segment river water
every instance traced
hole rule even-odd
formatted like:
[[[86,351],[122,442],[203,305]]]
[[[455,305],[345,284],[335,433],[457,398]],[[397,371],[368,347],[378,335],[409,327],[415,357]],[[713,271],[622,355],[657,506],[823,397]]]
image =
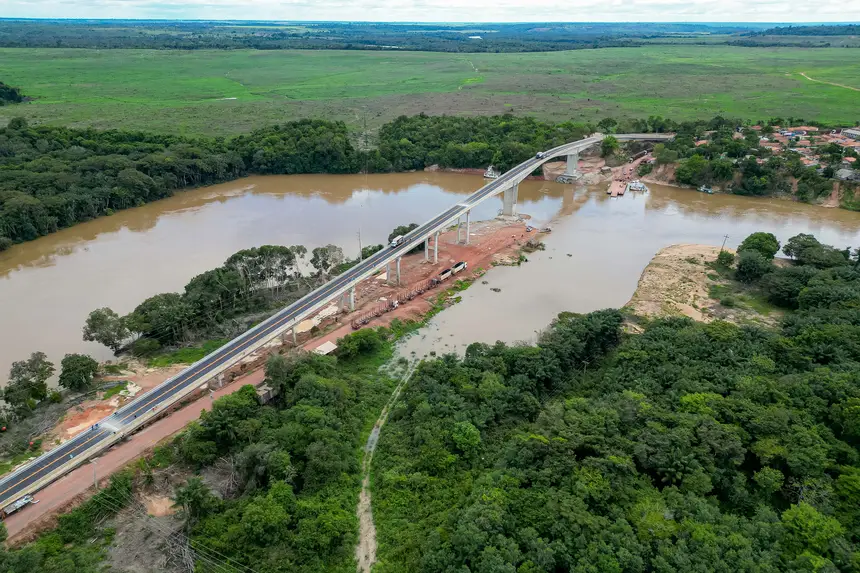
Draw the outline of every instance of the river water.
[[[359,231],[363,245],[383,242],[395,225],[425,221],[483,185],[479,176],[439,173],[381,175],[250,177],[226,184],[182,192],[171,198],[85,223],[0,252],[0,383],[14,360],[24,359],[35,350],[45,351],[56,364],[66,352],[86,352],[100,359],[112,358],[107,348],[81,340],[81,328],[89,311],[107,305],[123,315],[154,293],[179,290],[196,274],[215,267],[237,250],[265,244],[304,245],[310,249],[328,243],[340,245],[350,257],[358,253]],[[632,294],[641,271],[659,247],[680,242],[719,244],[727,233],[729,245],[736,245],[750,232],[767,229],[783,240],[799,232],[810,232],[834,246],[860,245],[860,214],[781,201],[704,194],[658,186],[648,195],[632,195],[610,200],[603,192],[530,180],[520,185],[520,210],[540,222],[556,220],[545,251],[532,254],[523,268],[494,268],[486,275],[489,285],[477,284],[463,294],[464,302],[437,316],[430,331],[407,342],[418,354],[432,342],[440,353],[476,340],[528,340],[561,310],[584,311],[624,304]],[[479,206],[472,215],[475,220],[494,217],[502,206],[500,196]]]

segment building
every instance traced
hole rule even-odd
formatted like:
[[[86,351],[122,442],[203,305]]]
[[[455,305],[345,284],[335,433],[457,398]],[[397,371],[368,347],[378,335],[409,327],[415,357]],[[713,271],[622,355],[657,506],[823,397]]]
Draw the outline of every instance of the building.
[[[842,131],[842,135],[850,138],[854,140],[860,140],[860,129],[846,129]]]

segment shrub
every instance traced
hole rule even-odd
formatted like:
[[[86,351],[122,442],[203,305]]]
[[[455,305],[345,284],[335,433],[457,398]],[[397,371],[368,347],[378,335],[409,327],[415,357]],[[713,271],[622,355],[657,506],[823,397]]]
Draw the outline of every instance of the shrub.
[[[735,275],[738,280],[745,283],[751,283],[757,281],[770,271],[772,266],[770,261],[764,257],[761,253],[756,250],[747,250],[740,253]]]
[[[732,267],[735,261],[735,255],[729,251],[721,250],[717,257],[716,261],[718,265],[728,268]]]
[[[137,357],[143,357],[150,356],[157,352],[161,347],[160,343],[156,340],[148,338],[140,338],[131,345],[132,354]]]

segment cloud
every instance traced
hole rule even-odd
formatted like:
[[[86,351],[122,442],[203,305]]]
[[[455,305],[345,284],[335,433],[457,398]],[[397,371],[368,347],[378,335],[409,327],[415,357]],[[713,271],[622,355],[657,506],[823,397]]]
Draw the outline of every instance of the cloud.
[[[860,21],[860,2],[841,0],[719,0],[506,0],[248,0],[244,2],[228,0],[4,0],[0,5],[0,17],[67,18],[92,18],[286,20],[328,20],[438,22],[627,22],[635,21],[664,22],[796,22]]]

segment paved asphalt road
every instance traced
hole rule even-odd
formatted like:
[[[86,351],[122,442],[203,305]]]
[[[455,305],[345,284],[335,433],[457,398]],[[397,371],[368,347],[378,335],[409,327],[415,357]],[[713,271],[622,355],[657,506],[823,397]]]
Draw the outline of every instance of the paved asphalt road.
[[[543,159],[532,158],[517,166],[475,192],[465,200],[450,208],[408,234],[402,244],[394,249],[387,247],[317,289],[252,329],[246,332],[172,378],[134,400],[95,426],[38,458],[0,481],[0,507],[7,505],[25,495],[34,493],[33,485],[65,465],[67,472],[77,465],[75,457],[103,443],[107,445],[141,416],[153,410],[161,410],[170,406],[192,388],[199,387],[209,379],[214,371],[239,359],[245,351],[273,337],[276,333],[304,315],[316,305],[334,298],[348,288],[351,282],[383,266],[387,261],[403,255],[415,246],[415,241],[422,240],[463,214],[473,206],[510,185],[512,180],[520,181],[548,160],[570,151],[584,149],[600,141],[601,137],[593,137],[549,150]],[[618,139],[654,139],[654,137],[630,135]]]

